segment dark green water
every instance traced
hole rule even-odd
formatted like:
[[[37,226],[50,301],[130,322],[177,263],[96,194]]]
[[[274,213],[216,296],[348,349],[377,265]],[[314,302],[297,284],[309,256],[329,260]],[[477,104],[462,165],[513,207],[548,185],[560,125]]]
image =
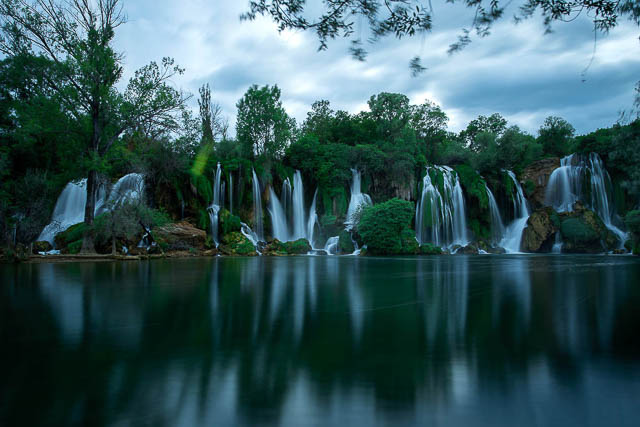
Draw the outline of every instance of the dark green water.
[[[449,256],[424,258],[374,258],[332,257],[195,259],[123,263],[55,264],[0,266],[0,426],[54,425],[179,426],[213,425],[302,425],[557,426],[640,426],[640,259],[618,256]]]

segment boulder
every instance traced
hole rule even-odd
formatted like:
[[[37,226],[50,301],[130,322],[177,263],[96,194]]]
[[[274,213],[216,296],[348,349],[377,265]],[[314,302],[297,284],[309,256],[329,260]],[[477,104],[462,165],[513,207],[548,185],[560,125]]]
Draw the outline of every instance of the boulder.
[[[525,169],[520,177],[526,188],[530,185],[529,182],[533,184],[533,191],[528,194],[530,202],[533,202],[534,208],[538,208],[544,205],[546,187],[550,176],[554,170],[560,167],[560,159],[556,157],[541,160],[533,163]]]
[[[443,250],[439,247],[429,243],[426,243],[420,246],[420,254],[425,255],[439,255],[443,254]]]
[[[33,253],[36,254],[43,252],[49,252],[49,251],[53,250],[53,246],[47,241],[38,241],[33,243]]]
[[[239,232],[232,232],[223,236],[221,244],[218,249],[219,252],[225,255],[235,255],[252,256],[257,255],[255,248],[249,239]]]
[[[555,240],[555,236],[559,229],[559,218],[557,213],[550,207],[546,207],[537,210],[532,213],[527,221],[527,225],[523,232],[521,250],[525,252],[546,253],[551,252]]]
[[[153,232],[156,240],[167,250],[187,250],[193,248],[200,250],[204,249],[207,236],[205,231],[197,228],[188,222],[184,221],[183,222],[168,224],[154,229]]]
[[[338,250],[339,254],[350,254],[355,251],[355,247],[352,238],[351,233],[345,230],[342,230],[339,235]]]
[[[297,255],[306,254],[312,250],[311,246],[306,239],[300,239],[295,241],[287,242],[282,242],[276,239],[274,239],[268,243],[264,250],[264,254],[269,255],[281,256],[288,255]]]
[[[570,253],[600,253],[604,251],[610,251],[617,249],[618,241],[616,237],[605,225],[601,219],[595,212],[584,207],[580,202],[576,202],[571,212],[559,214],[560,220],[560,230],[563,240],[563,252]]]
[[[472,254],[478,254],[479,252],[477,246],[473,245],[474,244],[469,244],[469,245],[462,247],[459,248],[455,253],[456,255],[463,254],[467,255]]]

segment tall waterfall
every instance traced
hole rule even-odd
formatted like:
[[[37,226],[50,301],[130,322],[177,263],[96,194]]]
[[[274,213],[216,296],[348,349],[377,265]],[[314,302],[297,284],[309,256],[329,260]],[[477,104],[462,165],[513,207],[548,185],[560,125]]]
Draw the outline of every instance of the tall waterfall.
[[[294,184],[292,188],[288,177],[283,183],[281,195],[281,199],[276,195],[275,191],[271,189],[269,208],[273,230],[272,231],[273,237],[283,242],[301,239],[307,239],[313,247],[313,237],[317,220],[316,207],[317,190],[312,203],[308,215],[305,210],[304,197],[304,188],[300,172],[296,170],[294,176]]]
[[[210,221],[212,237],[217,247],[219,244],[219,237],[218,235],[219,231],[218,220],[219,214],[221,207],[221,179],[222,171],[220,163],[218,162],[213,186],[213,201],[208,210]]]
[[[316,226],[318,222],[318,218],[316,208],[318,190],[316,189],[309,212],[309,217],[308,217],[306,234],[310,244],[312,248],[315,248],[315,232]]]
[[[493,242],[497,243],[501,241],[505,234],[505,229],[499,209],[495,198],[492,192],[489,187],[485,184],[486,189],[489,202],[489,207],[491,224],[492,238]]]
[[[423,181],[423,188],[421,197],[416,208],[416,238],[420,244],[430,243],[443,247],[450,247],[454,245],[466,246],[469,241],[467,234],[465,205],[463,192],[457,174],[450,168],[446,166],[429,166]],[[431,173],[442,178],[441,188],[432,182]]]
[[[513,195],[514,213],[515,220],[510,223],[507,228],[504,237],[500,243],[507,253],[515,253],[520,252],[523,231],[526,227],[527,221],[530,215],[528,205],[521,186],[512,170],[506,172],[512,180],[516,190],[516,194]]]
[[[260,241],[264,241],[263,218],[260,183],[254,170],[252,171],[253,185],[253,197],[254,223],[255,233]]]
[[[355,169],[351,169],[352,174],[351,195],[345,222],[345,227],[349,232],[353,227],[357,219],[355,216],[357,213],[359,208],[364,206],[371,205],[372,201],[369,195],[361,192],[361,173]]]
[[[229,210],[232,215],[233,213],[233,176],[230,172],[229,177]]]
[[[573,206],[576,201],[581,200],[598,214],[606,225],[618,238],[623,244],[626,240],[628,235],[614,224],[615,212],[611,197],[611,190],[612,186],[610,177],[598,153],[590,153],[587,157],[575,153],[561,159],[561,166],[553,171],[549,179],[545,195],[545,203],[560,212],[569,212],[573,210]]]
[[[37,240],[42,241],[47,241],[53,244],[55,235],[67,229],[71,226],[84,221],[84,214],[87,196],[87,178],[77,182],[69,182],[58,198],[52,216],[51,221],[43,230]],[[94,214],[98,215],[120,204],[137,200],[142,197],[144,189],[144,177],[136,172],[124,176],[115,183],[107,198],[103,186],[99,187],[96,196]]]

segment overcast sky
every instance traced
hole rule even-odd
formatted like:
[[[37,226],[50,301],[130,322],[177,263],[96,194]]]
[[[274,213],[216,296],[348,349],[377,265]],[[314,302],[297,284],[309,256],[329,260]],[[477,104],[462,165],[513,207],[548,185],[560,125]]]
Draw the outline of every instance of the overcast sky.
[[[368,97],[383,91],[405,93],[416,105],[428,99],[440,105],[450,117],[449,130],[460,131],[472,118],[497,112],[534,135],[546,116],[555,115],[565,117],[581,134],[612,125],[617,119],[620,111],[632,107],[634,86],[640,77],[640,28],[625,21],[607,36],[599,35],[594,58],[594,33],[587,17],[571,23],[556,24],[554,34],[546,35],[539,19],[532,19],[515,26],[509,17],[494,28],[489,38],[476,39],[462,52],[449,56],[447,50],[462,28],[471,22],[469,10],[434,0],[434,28],[432,33],[411,39],[387,39],[369,47],[370,53],[366,62],[355,61],[348,54],[348,43],[342,39],[331,42],[328,51],[317,52],[318,43],[313,33],[296,32],[278,33],[274,24],[265,17],[252,22],[240,22],[239,16],[246,8],[248,1],[198,0],[138,0],[124,2],[129,21],[117,33],[117,47],[126,53],[126,75],[149,62],[169,55],[186,70],[185,75],[175,79],[175,85],[196,95],[201,84],[209,83],[213,90],[212,98],[220,104],[233,127],[235,123],[236,104],[251,84],[277,84],[281,89],[285,109],[301,123],[314,100],[327,99],[335,110],[342,109],[354,113],[366,109]],[[416,78],[412,78],[407,64],[414,55],[420,55],[427,71]],[[355,30],[366,39],[366,24]],[[513,8],[506,15],[513,16]]]

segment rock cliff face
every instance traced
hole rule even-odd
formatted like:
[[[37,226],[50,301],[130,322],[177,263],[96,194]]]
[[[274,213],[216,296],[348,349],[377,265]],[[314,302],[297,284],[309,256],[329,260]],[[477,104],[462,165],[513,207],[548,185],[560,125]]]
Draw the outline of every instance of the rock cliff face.
[[[545,253],[551,252],[552,247],[554,242],[556,233],[559,231],[559,218],[557,213],[550,207],[546,207],[533,212],[527,221],[527,225],[523,232],[522,242],[521,247],[524,252]]]
[[[532,164],[524,170],[521,179],[527,189],[532,184],[528,184],[530,181],[534,186],[533,192],[528,194],[530,202],[537,208],[544,206],[545,192],[548,181],[551,174],[554,170],[560,166],[560,159],[556,157],[541,160]]]

